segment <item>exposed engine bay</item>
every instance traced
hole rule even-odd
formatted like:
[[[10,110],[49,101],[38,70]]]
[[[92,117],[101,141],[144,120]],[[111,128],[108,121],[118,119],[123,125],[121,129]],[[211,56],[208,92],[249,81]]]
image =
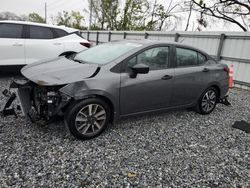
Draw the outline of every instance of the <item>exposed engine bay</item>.
[[[60,92],[59,89],[63,87],[63,85],[59,86],[41,86],[35,83],[28,80],[21,80],[17,81],[13,81],[10,86],[9,90],[5,90],[3,93],[8,99],[6,104],[1,111],[2,111],[3,116],[12,115],[16,115],[15,109],[11,108],[11,103],[17,98],[20,103],[20,108],[16,108],[21,110],[23,115],[29,117],[33,121],[40,119],[44,120],[48,120],[52,117],[58,115],[63,115],[63,111],[64,109],[71,99],[70,97]]]

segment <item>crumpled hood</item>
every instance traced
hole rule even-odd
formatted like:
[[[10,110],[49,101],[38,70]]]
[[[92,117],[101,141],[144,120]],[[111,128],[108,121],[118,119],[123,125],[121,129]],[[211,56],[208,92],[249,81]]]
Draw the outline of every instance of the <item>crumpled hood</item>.
[[[79,81],[90,77],[97,71],[98,65],[92,64],[82,64],[68,59],[64,57],[58,57],[58,58],[43,60],[37,62],[32,64],[28,65],[21,69],[21,72],[25,77],[39,85],[50,86],[57,85],[61,85]]]

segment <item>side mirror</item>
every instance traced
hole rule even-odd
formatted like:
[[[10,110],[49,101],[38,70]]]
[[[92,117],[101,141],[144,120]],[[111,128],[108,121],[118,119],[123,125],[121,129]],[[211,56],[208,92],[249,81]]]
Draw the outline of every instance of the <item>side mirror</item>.
[[[136,78],[137,74],[147,74],[149,71],[149,66],[148,66],[144,64],[137,64],[132,67],[131,68],[132,71],[130,75],[131,78]]]

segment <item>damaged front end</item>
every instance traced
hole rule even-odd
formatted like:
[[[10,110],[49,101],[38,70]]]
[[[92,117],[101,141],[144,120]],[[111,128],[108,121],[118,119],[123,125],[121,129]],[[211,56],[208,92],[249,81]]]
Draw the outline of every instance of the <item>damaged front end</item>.
[[[21,110],[23,115],[27,117],[32,121],[43,120],[49,120],[53,117],[57,115],[63,115],[64,113],[63,111],[72,98],[68,96],[58,90],[64,86],[42,86],[28,80],[20,80],[16,81],[13,81],[10,86],[9,90],[5,89],[3,93],[7,98],[6,102],[0,111],[1,115],[5,117],[8,116],[13,115],[17,116],[16,110]],[[13,103],[17,98],[21,105],[17,105],[17,108],[13,107]]]

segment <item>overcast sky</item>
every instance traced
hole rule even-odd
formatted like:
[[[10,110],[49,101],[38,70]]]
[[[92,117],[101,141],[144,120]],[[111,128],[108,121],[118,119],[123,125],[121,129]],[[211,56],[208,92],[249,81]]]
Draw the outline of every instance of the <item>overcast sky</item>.
[[[88,0],[0,0],[0,12],[8,11],[17,14],[17,15],[28,14],[32,12],[35,12],[39,14],[44,17],[45,13],[45,1],[47,5],[47,16],[50,23],[51,19],[51,17],[56,15],[59,12],[64,11],[62,10],[71,11],[71,10],[80,11],[88,20],[88,14],[83,11],[84,9],[88,9]]]
[[[64,10],[69,11],[73,10],[75,11],[79,11],[84,15],[85,19],[85,24],[87,27],[89,20],[89,14],[83,9],[88,10],[88,0],[0,0],[0,12],[3,12],[7,11],[12,12],[18,15],[26,14],[27,15],[32,12],[35,12],[39,14],[43,17],[44,17],[45,11],[45,1],[47,5],[47,18],[49,23],[52,23],[51,17],[57,15],[58,12],[62,12]],[[204,30],[210,31],[213,30],[221,30],[228,31],[226,30],[237,31],[241,31],[239,28],[232,25],[226,25],[222,22],[216,20],[214,23]],[[181,21],[181,22],[177,28],[177,30],[183,30],[185,27],[185,18],[188,16],[184,14],[182,15],[181,16],[183,21]],[[192,30],[192,27],[196,28],[195,25],[197,24],[196,19],[197,19],[195,15],[192,15],[191,21],[190,24],[190,29],[188,30]]]

